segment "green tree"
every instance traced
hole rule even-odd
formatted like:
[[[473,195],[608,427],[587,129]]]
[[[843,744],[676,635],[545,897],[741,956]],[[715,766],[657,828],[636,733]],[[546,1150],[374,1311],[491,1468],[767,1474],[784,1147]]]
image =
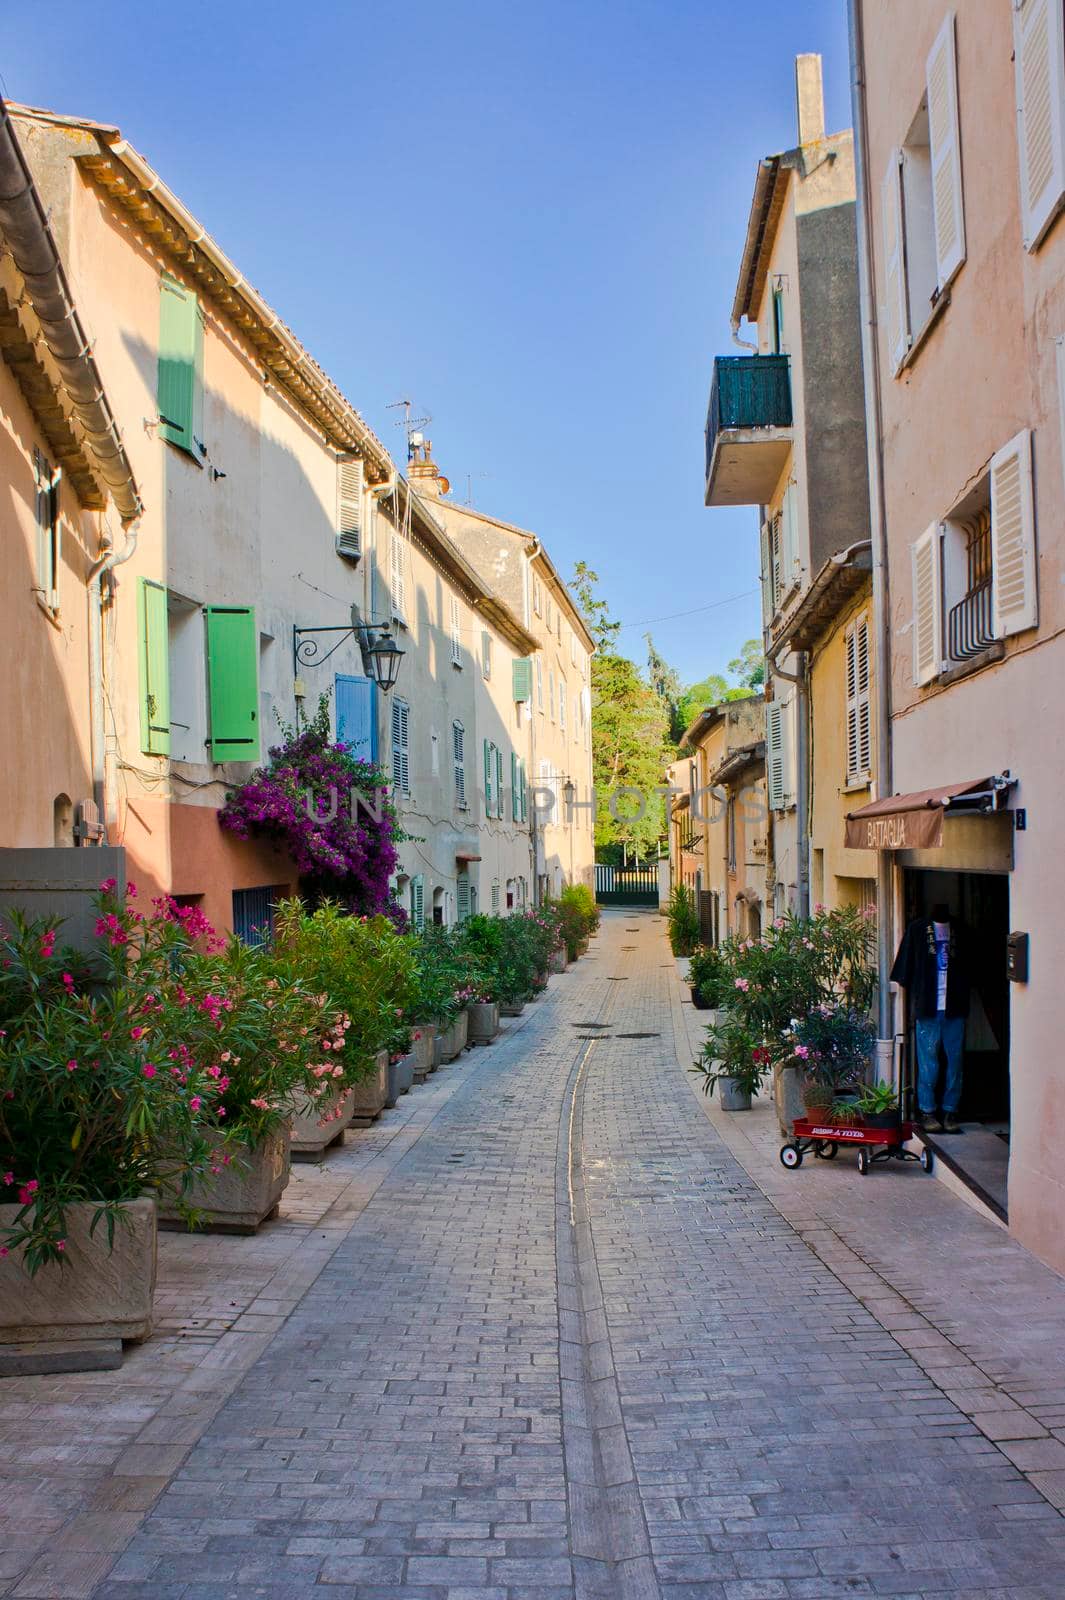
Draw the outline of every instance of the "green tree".
[[[736,682],[730,683],[721,673],[713,673],[682,691],[678,699],[677,714],[682,733],[705,708],[731,700],[741,699],[759,691],[764,685],[765,663],[760,641],[752,638],[742,646],[739,656],[728,662],[728,672]]]
[[[662,702],[666,712],[670,741],[675,744],[679,742],[687,724],[682,718],[680,706],[684,692],[677,672],[666,661],[656,649],[651,634],[647,633],[645,637],[648,653],[647,668],[651,686]]]
[[[728,670],[738,682],[738,687],[746,691],[763,688],[765,680],[765,661],[762,643],[759,639],[749,639],[742,647],[739,656],[728,663]]]
[[[591,663],[593,777],[599,801],[595,829],[596,853],[602,860],[621,848],[640,857],[655,853],[665,830],[663,800],[657,789],[670,756],[668,707],[634,662],[618,652],[616,646],[620,625],[610,617],[608,605],[597,593],[598,577],[583,561],[575,566],[572,590],[597,647]],[[617,797],[612,813],[610,801],[619,789],[634,790],[636,795]]]

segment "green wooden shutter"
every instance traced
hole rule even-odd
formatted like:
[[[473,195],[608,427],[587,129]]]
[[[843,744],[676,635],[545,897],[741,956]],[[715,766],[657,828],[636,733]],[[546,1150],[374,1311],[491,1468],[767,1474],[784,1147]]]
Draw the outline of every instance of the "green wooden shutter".
[[[495,751],[496,785],[495,789],[496,809],[496,816],[502,820],[504,813],[504,805],[503,794],[504,790],[503,773],[503,758],[501,749],[496,746]]]
[[[492,755],[493,747],[489,741],[485,740],[483,744],[484,765],[485,801],[485,816],[494,816],[493,786],[493,766]]]
[[[202,437],[202,406],[203,328],[197,296],[175,280],[164,275],[160,281],[160,321],[157,392],[160,436],[201,459],[199,441]]]
[[[170,725],[167,590],[162,586],[141,577],[137,589],[141,749],[146,753],[170,754]]]
[[[526,823],[528,816],[527,797],[528,793],[527,784],[527,772],[525,760],[521,759],[519,763],[519,768],[521,799],[521,807],[520,822]]]
[[[512,802],[512,820],[520,822],[520,798],[519,765],[516,753],[511,751],[511,780]]]
[[[468,871],[464,869],[459,872],[457,879],[457,897],[456,902],[457,920],[462,923],[469,917],[471,909],[471,886]]]
[[[208,694],[210,724],[209,752],[212,761],[257,761],[260,755],[258,666],[259,644],[254,609],[249,607],[213,607],[205,608],[207,631]]]
[[[411,905],[411,919],[414,927],[420,932],[424,927],[424,877],[421,873],[412,877],[410,885]]]
[[[532,664],[530,658],[519,658],[512,661],[513,699],[516,703],[522,703],[530,701],[532,696]]]

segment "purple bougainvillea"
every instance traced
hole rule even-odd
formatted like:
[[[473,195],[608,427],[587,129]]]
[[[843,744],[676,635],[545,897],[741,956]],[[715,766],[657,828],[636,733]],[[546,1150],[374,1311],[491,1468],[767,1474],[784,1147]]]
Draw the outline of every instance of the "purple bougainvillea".
[[[299,872],[304,890],[314,899],[332,898],[359,915],[398,914],[388,885],[397,863],[396,844],[404,837],[389,797],[389,782],[377,765],[355,758],[345,744],[331,739],[327,697],[321,699],[316,717],[300,731],[286,729],[284,741],[269,750],[269,762],[229,795],[219,815],[221,825],[241,838],[266,837],[281,845],[291,856]]]

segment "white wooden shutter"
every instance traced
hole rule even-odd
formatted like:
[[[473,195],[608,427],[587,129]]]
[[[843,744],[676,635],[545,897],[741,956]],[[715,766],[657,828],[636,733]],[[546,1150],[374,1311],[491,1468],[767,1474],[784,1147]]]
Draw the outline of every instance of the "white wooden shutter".
[[[882,186],[882,219],[883,223],[885,323],[890,367],[893,372],[897,372],[910,346],[910,333],[906,277],[905,273],[900,150],[894,149],[891,153]]]
[[[404,541],[398,532],[393,531],[391,536],[390,557],[390,572],[391,606],[393,617],[401,621],[405,620],[406,612],[405,589],[405,560]]]
[[[939,523],[933,523],[912,545],[913,625],[913,672],[915,684],[919,686],[929,682],[939,674],[942,662],[942,634],[941,619],[942,597],[941,543]]]
[[[464,726],[456,721],[453,725],[453,764],[456,807],[466,809],[465,764],[464,741]]]
[[[406,702],[398,699],[392,699],[392,771],[394,788],[403,794],[410,794],[409,756],[409,708]]]
[[[1015,80],[1018,126],[1022,228],[1025,247],[1031,251],[1037,246],[1065,199],[1065,44],[1062,0],[1014,0],[1013,13]]]
[[[768,805],[771,810],[779,811],[785,808],[785,735],[783,714],[784,708],[780,702],[773,701],[766,705],[766,776]]]
[[[767,623],[771,621],[774,613],[771,562],[770,527],[767,520],[760,527],[760,573],[761,579],[763,620]]]
[[[1031,457],[1031,438],[1028,430],[1023,430],[991,458],[992,625],[995,636],[1001,638],[1036,626],[1038,619]]]
[[[338,553],[350,559],[358,560],[362,551],[362,529],[364,466],[361,458],[338,462],[337,477],[336,547]]]
[[[544,711],[544,692],[543,659],[541,654],[537,653],[535,657],[535,666],[537,705],[541,713]]]
[[[461,665],[461,615],[458,597],[452,596],[450,600],[450,658],[453,665]]]
[[[943,291],[966,257],[955,41],[955,20],[953,12],[948,12],[926,62],[926,77],[938,289]]]
[[[794,482],[789,482],[785,490],[782,508],[783,529],[781,562],[782,576],[782,591],[786,593],[800,577],[799,558],[799,539],[797,505],[797,488]]]

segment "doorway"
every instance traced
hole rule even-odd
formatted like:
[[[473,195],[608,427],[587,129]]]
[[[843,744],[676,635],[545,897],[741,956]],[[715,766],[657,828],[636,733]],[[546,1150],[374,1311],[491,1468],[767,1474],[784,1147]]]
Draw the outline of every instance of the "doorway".
[[[964,1134],[928,1136],[941,1159],[1005,1221],[1010,1119],[1010,1003],[1007,957],[1009,922],[1009,878],[1007,874],[907,869],[903,877],[905,921],[930,916],[937,905],[947,905],[952,920],[966,930],[972,982],[972,997],[965,1035],[962,1098],[958,1115]],[[913,1022],[907,1006],[906,1031],[907,1087],[913,1088],[916,1071]]]

